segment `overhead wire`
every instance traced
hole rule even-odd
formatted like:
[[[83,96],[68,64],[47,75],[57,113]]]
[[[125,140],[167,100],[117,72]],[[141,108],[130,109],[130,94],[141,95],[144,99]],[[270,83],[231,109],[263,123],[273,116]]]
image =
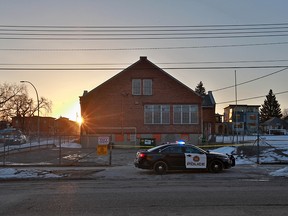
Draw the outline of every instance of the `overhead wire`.
[[[277,45],[287,45],[288,43],[288,42],[269,42],[265,43],[258,43],[238,44],[230,44],[216,45],[186,46],[166,47],[144,47],[124,48],[0,48],[0,51],[24,51],[33,52],[37,51],[42,52],[70,52],[79,51],[83,52],[106,51],[124,51],[133,50],[131,51],[140,50],[158,50],[187,49],[191,49],[212,48],[219,48],[240,47],[258,46]]]
[[[271,76],[284,71],[288,69],[288,67],[286,67],[282,69],[271,73],[267,74],[263,76],[258,77],[254,79],[249,80],[241,83],[238,83],[238,84],[225,87],[214,90],[211,91],[214,92],[224,90],[231,88],[234,88],[238,86],[246,84],[252,82],[262,79],[266,77]]]
[[[251,69],[264,68],[284,68],[282,67],[288,68],[288,65],[271,65],[267,66],[222,66],[216,67],[218,66],[208,67],[161,67],[161,69],[166,70],[209,70],[214,69],[212,70],[221,69],[240,69],[247,68]],[[73,71],[77,70],[81,71],[81,70],[85,71],[92,70],[98,71],[96,70],[101,70],[105,71],[110,70],[123,70],[126,68],[105,68],[107,67],[99,68],[94,68],[96,67],[90,68],[82,68],[84,67],[78,68],[29,68],[25,67],[17,68],[7,67],[3,68],[3,66],[0,70],[5,70],[9,71],[9,70],[13,71],[18,70],[37,70],[42,71],[40,70],[46,71],[50,71],[57,70],[61,71],[65,70],[69,70]],[[145,70],[145,68],[142,68],[138,70]]]
[[[287,34],[288,23],[261,23],[259,24],[225,25],[177,25],[134,26],[63,26],[41,25],[0,25],[0,35],[4,36],[0,38],[3,40],[79,40],[141,40],[164,39],[184,39],[231,38],[260,37],[281,37],[288,36]],[[26,37],[17,37],[19,36],[28,36]],[[39,36],[37,37],[30,37],[32,36]]]
[[[125,28],[172,28],[194,28],[198,27],[202,28],[206,27],[242,27],[246,26],[244,27],[250,26],[248,27],[263,26],[287,26],[288,24],[288,23],[283,22],[285,23],[260,23],[240,24],[223,24],[203,25],[140,25],[129,25],[105,26],[81,25],[14,25],[0,24],[0,27],[15,28],[66,28],[74,28],[78,29],[89,28],[114,28],[118,29]]]
[[[249,60],[229,61],[204,61],[178,62],[157,62],[154,64],[159,65],[174,65],[193,64],[232,64],[252,63],[259,63],[278,62],[287,62],[288,60],[288,59],[267,59],[265,60]],[[40,65],[44,66],[44,65],[48,66],[55,65],[66,65],[64,66],[71,65],[79,65],[83,66],[88,65],[105,65],[109,66],[114,65],[126,65],[131,63],[125,63],[121,62],[123,63],[0,63],[0,65],[25,65]]]
[[[112,38],[106,37],[0,37],[1,40],[61,40],[59,41],[67,40],[65,41],[74,40],[84,41],[97,40],[103,40],[101,41],[108,40],[106,41],[115,40],[178,40],[199,39],[220,39],[247,38],[254,38],[275,37],[287,37],[288,35],[288,34],[264,34],[262,35],[246,35],[218,36],[192,36],[172,37],[110,37]]]
[[[248,97],[250,98],[237,99],[238,103],[240,101],[245,101],[255,99],[262,98],[266,96],[267,95],[262,95],[263,96]],[[218,104],[224,104],[231,103],[235,102],[235,100],[232,100],[228,101],[217,103]],[[288,93],[288,89],[287,91],[277,92],[279,93],[272,93],[275,95],[279,95],[283,94]]]
[[[28,25],[24,26],[14,25],[0,25],[0,32],[7,32],[5,33],[0,33],[0,35],[7,35],[4,37],[0,37],[0,40],[150,40],[167,39],[171,40],[180,39],[209,39],[244,38],[279,37],[286,37],[288,34],[281,34],[288,32],[285,30],[274,30],[277,29],[283,29],[287,28],[288,23],[263,23],[261,24],[219,25],[169,26],[42,26],[36,26]],[[249,46],[274,45],[287,44],[288,42],[278,42],[276,43],[265,43],[243,44],[232,44],[209,46],[199,46],[144,48],[131,48],[101,49],[102,48],[77,49],[0,49],[0,51],[87,51],[116,50],[156,49],[184,49],[199,48],[226,47]],[[214,69],[263,68],[278,68],[282,67],[282,69],[260,77],[237,84],[237,86],[242,85],[279,73],[288,69],[288,65],[267,65],[265,66],[238,66],[200,67],[165,67],[161,69],[191,70],[196,69]],[[0,68],[0,70],[117,70],[120,68],[23,68]],[[14,32],[71,32],[74,34],[28,33],[16,33]],[[116,34],[85,34],[81,32],[116,32]],[[119,33],[117,32],[167,32],[165,33],[147,33],[143,34]],[[235,87],[235,85],[214,90],[213,92]],[[253,97],[251,98],[237,100],[239,101],[253,99],[259,97]],[[275,94],[280,94],[287,93],[288,91],[277,93]],[[46,36],[44,37],[29,37],[31,36]],[[182,32],[180,33],[168,33],[169,32]],[[220,32],[229,30],[231,32]],[[28,37],[17,37],[19,36],[30,36]],[[226,29],[224,28],[230,27],[230,29]],[[77,32],[80,30],[81,34]],[[14,37],[7,37],[9,35]]]

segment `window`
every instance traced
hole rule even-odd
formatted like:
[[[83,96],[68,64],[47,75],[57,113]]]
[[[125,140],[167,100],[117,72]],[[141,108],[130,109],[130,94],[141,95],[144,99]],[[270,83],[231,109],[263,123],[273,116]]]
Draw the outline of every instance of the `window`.
[[[257,120],[257,118],[256,114],[250,114],[249,117],[250,120]]]
[[[152,95],[152,80],[150,79],[144,79],[143,82],[143,95]]]
[[[133,79],[132,82],[132,95],[141,95],[141,79]]]
[[[133,79],[132,82],[132,95],[152,95],[152,79],[142,79],[144,80],[138,79]],[[142,88],[143,86],[143,90]]]
[[[169,124],[170,122],[170,106],[168,105],[145,105],[144,108],[144,124]]]
[[[174,120],[174,124],[197,124],[198,122],[198,106],[196,105],[174,105],[173,108]]]
[[[185,149],[186,154],[187,153],[202,154],[204,153],[199,149],[191,146],[186,146]]]
[[[162,150],[161,152],[166,153],[183,153],[183,150],[181,146],[176,145],[174,146],[170,146]]]

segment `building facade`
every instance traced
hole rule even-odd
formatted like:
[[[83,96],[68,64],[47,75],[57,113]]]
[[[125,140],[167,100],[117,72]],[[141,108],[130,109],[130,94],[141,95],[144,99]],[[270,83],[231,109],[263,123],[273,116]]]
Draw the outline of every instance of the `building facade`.
[[[77,122],[69,120],[68,118],[61,117],[57,119],[56,119],[52,117],[44,117],[40,116],[39,119],[39,132],[40,136],[66,135],[71,135],[75,136],[78,135],[79,137],[79,125]],[[23,117],[17,116],[19,117],[12,117],[12,127],[21,130],[25,135],[29,135],[33,136],[38,134],[38,116],[27,117]]]
[[[212,127],[215,122],[215,104],[209,105],[202,109],[203,98],[188,87],[148,60],[147,57],[140,57],[140,60],[133,64],[102,84],[90,91],[85,91],[80,98],[81,114],[83,121],[81,128],[81,141],[84,146],[94,145],[97,141],[97,137],[102,136],[109,136],[111,141],[116,145],[134,146],[139,144],[141,139],[154,139],[157,145],[164,142],[170,142],[181,139],[196,144],[198,143],[203,133],[203,116],[205,116],[205,122]],[[212,92],[209,97],[213,97]],[[214,129],[209,129],[211,133]]]
[[[243,134],[248,135],[257,133],[258,129],[259,119],[258,121],[259,111],[259,105],[229,105],[228,107],[224,108],[224,124],[228,127],[228,131],[232,134]]]

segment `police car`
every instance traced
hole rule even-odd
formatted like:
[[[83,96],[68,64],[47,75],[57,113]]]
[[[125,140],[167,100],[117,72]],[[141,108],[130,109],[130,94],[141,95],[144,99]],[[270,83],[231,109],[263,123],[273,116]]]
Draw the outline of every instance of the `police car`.
[[[228,169],[235,165],[235,158],[231,155],[227,155],[219,153],[214,152],[206,151],[196,146],[187,144],[187,145],[183,142],[177,142],[175,143],[171,143],[165,144],[151,148],[147,150],[141,150],[137,152],[135,161],[134,162],[135,167],[143,169],[149,169],[153,170],[158,174],[164,174],[170,170],[187,170],[204,169],[214,173],[220,172],[224,169]]]

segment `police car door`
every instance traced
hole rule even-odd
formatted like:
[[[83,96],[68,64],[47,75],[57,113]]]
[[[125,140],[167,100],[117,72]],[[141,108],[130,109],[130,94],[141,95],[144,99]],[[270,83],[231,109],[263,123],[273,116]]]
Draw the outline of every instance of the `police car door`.
[[[183,169],[185,166],[185,159],[184,150],[182,145],[171,145],[161,151],[161,153],[165,155],[164,158],[169,164],[170,168],[175,169]]]
[[[192,146],[186,146],[185,149],[185,165],[187,169],[205,169],[207,166],[207,158],[206,154],[197,148],[196,148]]]

